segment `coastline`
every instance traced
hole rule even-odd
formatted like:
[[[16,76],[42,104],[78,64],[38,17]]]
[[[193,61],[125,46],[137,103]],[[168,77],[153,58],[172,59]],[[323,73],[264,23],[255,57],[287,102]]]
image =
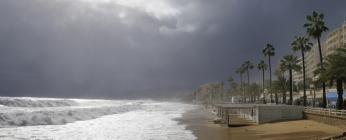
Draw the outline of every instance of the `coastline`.
[[[213,123],[214,115],[210,111],[206,109],[199,105],[196,109],[190,110],[184,113],[182,118],[178,119],[179,122],[186,125],[188,130],[191,130],[198,140],[211,140],[209,139],[218,140],[249,140],[253,139],[260,140],[285,140],[308,139],[317,139],[330,136],[342,134],[345,131],[340,128],[309,120],[303,120],[291,121],[272,123],[268,123],[260,125],[247,126],[239,127],[228,127]]]

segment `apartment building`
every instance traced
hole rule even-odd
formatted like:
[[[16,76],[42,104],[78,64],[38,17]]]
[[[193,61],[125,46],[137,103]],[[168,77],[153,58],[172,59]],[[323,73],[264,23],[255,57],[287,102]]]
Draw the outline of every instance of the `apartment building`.
[[[325,56],[327,56],[333,53],[336,49],[341,47],[345,45],[346,45],[346,19],[343,24],[339,27],[335,29],[331,32],[328,35],[326,41],[326,47]]]
[[[318,43],[314,43],[314,44],[310,51],[306,52],[305,55],[305,64],[306,78],[309,79],[313,79],[315,78],[314,74],[315,70],[319,69],[320,60],[319,57],[319,52]],[[293,72],[293,81],[296,83],[302,82],[303,80],[303,72],[302,70],[299,72]],[[298,65],[302,66],[302,57],[300,57],[299,60]],[[324,52],[323,50],[326,50],[323,47],[326,44],[322,44],[322,53]]]
[[[344,45],[346,45],[346,19],[343,24],[339,27],[333,30],[329,33],[328,34],[326,40],[321,42],[321,46],[322,52],[323,57],[327,56],[331,54],[338,48]],[[319,67],[320,62],[319,53],[318,43],[316,41],[310,51],[305,53],[305,57],[306,77],[308,80],[309,78],[313,80],[318,78],[314,76],[314,72],[321,67]],[[301,82],[303,80],[303,76],[302,72],[294,72],[293,75],[293,79],[295,83]],[[301,66],[301,59],[300,57],[300,63],[299,63]]]

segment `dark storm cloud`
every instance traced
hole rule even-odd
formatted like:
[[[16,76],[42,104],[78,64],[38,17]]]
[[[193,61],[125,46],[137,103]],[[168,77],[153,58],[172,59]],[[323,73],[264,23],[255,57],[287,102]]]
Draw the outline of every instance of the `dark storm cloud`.
[[[239,0],[150,0],[146,1],[118,0],[21,0],[1,0],[0,5],[0,77],[0,93],[4,96],[49,96],[72,97],[125,97],[158,95],[162,96],[179,93],[187,93],[200,84],[225,80],[230,75],[234,76],[234,69],[247,59],[256,62],[262,58],[261,50],[268,41],[277,48],[277,60],[284,54],[290,53],[289,44],[295,35],[304,35],[306,31],[302,27],[306,15],[315,10],[325,13],[327,24],[332,28],[341,24],[344,19],[346,11],[346,2],[340,0],[331,2],[311,0],[303,1],[298,0],[288,1],[267,0],[261,1]]]

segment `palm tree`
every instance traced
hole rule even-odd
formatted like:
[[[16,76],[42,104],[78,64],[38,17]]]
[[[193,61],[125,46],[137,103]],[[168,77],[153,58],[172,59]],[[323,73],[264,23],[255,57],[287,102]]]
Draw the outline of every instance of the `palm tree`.
[[[278,104],[278,92],[282,90],[282,88],[279,80],[273,80],[272,83],[272,91],[274,92],[275,96],[275,103]],[[275,72],[274,73],[275,75]]]
[[[230,76],[227,81],[228,81],[229,85],[229,93],[228,98],[229,98],[231,93],[236,91],[237,88],[237,84],[233,78],[233,77]]]
[[[245,94],[243,88],[243,75],[245,71],[245,70],[242,66],[238,68],[237,67],[236,73],[240,75],[240,86],[241,90],[243,93],[243,101],[244,103]]]
[[[215,104],[217,99],[217,97],[218,91],[217,93],[218,89],[218,85],[214,83],[211,85],[212,93],[211,92],[212,96],[212,103]]]
[[[225,92],[225,88],[224,90],[225,84],[225,83],[223,80],[220,84],[220,88],[222,89],[220,89],[222,97],[222,101],[225,101],[225,96],[226,98]]]
[[[245,61],[242,66],[246,72],[247,74],[247,87],[248,91],[246,92],[249,92],[250,80],[250,70],[254,68],[253,64],[249,61]]]
[[[287,87],[288,82],[286,78],[285,77],[285,69],[284,71],[281,67],[274,72],[274,73],[277,77],[277,79],[279,83],[280,88],[282,92],[282,103],[285,104],[286,104],[286,93],[287,89],[288,85]]]
[[[325,71],[322,71],[321,78],[324,81],[330,81],[330,85],[333,85],[334,82],[336,82],[337,94],[338,94],[337,105],[337,109],[342,109],[343,107],[343,83],[346,83],[346,47],[342,47],[344,48],[339,48],[332,54],[328,56],[327,56],[325,64]]]
[[[264,55],[264,56],[268,57],[269,73],[270,74],[269,77],[270,81],[269,82],[269,88],[270,90],[271,88],[272,79],[271,68],[271,56],[274,56],[275,54],[275,48],[272,46],[274,45],[268,44],[266,46],[262,51],[262,52]],[[273,103],[272,94],[273,93],[269,90],[270,92],[271,103]]]
[[[232,84],[234,81],[233,77],[231,76],[230,76],[227,81],[229,85],[228,96],[229,97],[232,91],[233,90],[234,90],[232,86]]]
[[[260,86],[256,83],[253,83],[248,86],[249,88],[249,94],[250,94],[252,98],[250,100],[251,102],[255,102],[258,98],[259,96],[259,92],[260,94],[261,90]]]
[[[262,89],[263,101],[264,105],[266,102],[264,90],[264,86],[265,80],[264,75],[265,77],[265,72],[267,69],[268,65],[266,64],[264,64],[266,63],[262,60],[258,63],[257,68],[262,71]]]
[[[309,39],[304,37],[295,37],[295,40],[291,43],[293,51],[301,51],[302,59],[303,78],[303,88],[304,92],[303,96],[304,94],[303,101],[303,105],[306,106],[306,99],[307,101],[306,92],[306,80],[305,63],[305,52],[310,51],[313,44],[309,42]]]
[[[250,70],[254,68],[253,64],[249,61],[245,61],[242,66],[243,66],[244,69],[247,73],[247,84],[250,85]]]
[[[324,15],[322,14],[316,13],[318,12],[313,11],[312,15],[309,15],[305,18],[307,19],[307,23],[305,23],[303,27],[305,27],[309,36],[314,38],[317,39],[318,43],[320,60],[320,69],[323,70],[324,70],[323,61],[323,57],[322,53],[320,40],[322,33],[328,31],[328,29],[325,25],[324,19]],[[322,82],[323,92],[323,107],[326,108],[326,97],[325,82]]]
[[[230,76],[227,81],[229,84],[230,89],[232,86],[231,85],[234,81],[234,80],[232,76]]]
[[[292,71],[298,71],[302,68],[298,65],[297,66],[298,60],[299,59],[295,56],[291,55],[286,55],[286,57],[285,55],[281,61],[280,68],[281,69],[287,71],[288,69],[289,73],[289,80],[290,84],[289,82],[290,88],[290,97],[289,102],[288,104],[292,105],[293,103],[293,86],[292,81],[293,83],[292,78]]]

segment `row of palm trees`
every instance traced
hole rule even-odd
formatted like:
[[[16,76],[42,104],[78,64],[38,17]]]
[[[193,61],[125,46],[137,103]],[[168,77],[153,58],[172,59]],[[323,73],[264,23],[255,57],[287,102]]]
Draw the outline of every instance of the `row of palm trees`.
[[[319,57],[320,59],[319,80],[322,85],[322,99],[322,107],[326,107],[326,92],[325,88],[327,79],[331,81],[331,85],[335,80],[337,84],[338,96],[338,103],[337,107],[340,109],[342,107],[343,103],[342,95],[343,83],[346,82],[346,48],[338,50],[336,51],[338,52],[326,58],[326,63],[324,63],[324,59],[322,54],[321,43],[320,38],[321,40],[322,33],[328,31],[328,29],[325,25],[324,19],[324,15],[320,13],[314,11],[311,15],[306,16],[306,23],[302,26],[306,29],[308,37],[301,36],[295,37],[293,42],[291,44],[293,52],[300,52],[302,60],[302,65],[299,65],[299,60],[297,56],[291,55],[286,55],[281,59],[279,68],[278,79],[282,78],[285,79],[285,72],[288,72],[289,76],[289,97],[288,104],[293,105],[293,84],[292,77],[293,71],[302,71],[303,75],[303,105],[306,106],[307,104],[306,87],[306,72],[305,53],[311,50],[313,44],[309,40],[309,38],[316,39],[318,43]],[[275,49],[272,44],[268,43],[262,51],[262,53],[267,60],[268,60],[266,64],[262,59],[257,65],[257,67],[262,73],[262,91],[263,95],[264,95],[265,83],[265,73],[269,68],[269,85],[268,92],[270,96],[270,102],[274,103],[273,97],[272,78],[272,69],[271,60],[275,55]],[[250,85],[250,71],[255,67],[250,61],[246,61],[235,71],[240,77],[240,87],[242,92],[243,98],[243,102],[245,99],[245,93],[250,91],[246,91],[243,82],[244,75],[246,72],[247,80],[247,85]],[[284,89],[283,99],[283,103],[286,103],[286,92]],[[278,96],[276,91],[275,94],[275,103],[278,103]],[[267,103],[266,102],[265,96],[263,96],[263,103]],[[283,82],[278,85],[285,86],[287,85]],[[285,89],[285,87],[281,87]]]

